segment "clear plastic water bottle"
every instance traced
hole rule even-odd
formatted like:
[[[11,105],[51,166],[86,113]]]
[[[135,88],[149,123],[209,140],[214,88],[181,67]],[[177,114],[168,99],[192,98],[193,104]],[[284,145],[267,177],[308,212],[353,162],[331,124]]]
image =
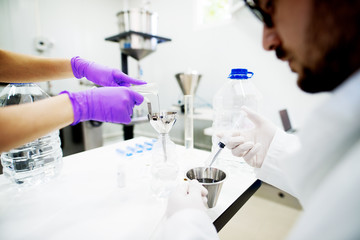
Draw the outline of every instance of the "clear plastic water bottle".
[[[1,154],[1,160],[4,175],[11,181],[17,184],[25,186],[37,184],[48,180],[58,175],[62,166],[62,153],[61,144],[59,136],[59,131],[55,131],[49,134],[24,145]],[[6,86],[0,94],[0,106],[4,107],[7,106],[33,102],[44,99],[50,96],[37,85],[32,83],[13,83]]]
[[[260,98],[260,94],[251,80],[254,72],[250,72],[246,69],[239,68],[237,69],[232,69],[225,84],[218,90],[213,99],[213,104],[214,114],[212,127],[214,131],[212,139],[213,143],[213,151],[216,151],[220,138],[217,136],[220,132],[225,138],[230,136],[231,132],[238,130],[250,129],[255,126],[245,117],[244,113],[241,109],[242,106],[246,106],[252,110],[257,111]]]

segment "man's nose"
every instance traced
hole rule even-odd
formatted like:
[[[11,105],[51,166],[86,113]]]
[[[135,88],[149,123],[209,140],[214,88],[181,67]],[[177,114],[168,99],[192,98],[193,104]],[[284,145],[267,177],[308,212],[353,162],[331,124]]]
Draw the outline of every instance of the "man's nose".
[[[268,51],[275,50],[281,43],[280,39],[277,33],[273,27],[271,28],[264,26],[263,29],[263,48]]]

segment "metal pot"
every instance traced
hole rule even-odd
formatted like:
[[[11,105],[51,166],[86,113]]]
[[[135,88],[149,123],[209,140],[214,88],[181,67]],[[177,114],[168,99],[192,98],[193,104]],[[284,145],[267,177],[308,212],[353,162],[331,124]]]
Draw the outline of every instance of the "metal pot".
[[[131,33],[126,37],[119,40],[120,48],[122,52],[133,57],[138,60],[143,58],[151,53],[156,50],[157,43],[157,39],[151,36],[157,35],[157,25],[158,17],[157,13],[153,13],[149,11],[142,9],[129,9],[131,10],[121,11],[117,14],[118,20],[118,24],[120,33],[132,31],[137,33]]]

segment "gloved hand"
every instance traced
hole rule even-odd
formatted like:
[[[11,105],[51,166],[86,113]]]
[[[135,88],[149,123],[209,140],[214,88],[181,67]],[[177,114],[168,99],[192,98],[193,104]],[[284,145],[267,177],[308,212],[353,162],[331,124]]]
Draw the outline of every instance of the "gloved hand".
[[[185,181],[180,184],[172,193],[169,197],[166,212],[167,217],[171,216],[176,212],[181,210],[190,208],[194,209],[205,210],[205,206],[207,202],[207,197],[206,197],[208,193],[206,189],[196,180],[189,181]]]
[[[139,85],[146,84],[146,82],[132,78],[122,72],[118,69],[112,68],[98,64],[97,63],[88,61],[77,56],[71,59],[71,64],[74,76],[79,79],[85,77],[89,80],[96,84],[103,86],[123,86],[128,87],[132,84]]]
[[[66,91],[59,93],[62,94],[66,93],[69,97],[72,104],[74,115],[74,121],[72,125],[74,125],[81,121],[94,120],[105,122],[122,123],[126,124],[131,122],[131,116],[134,105],[139,105],[143,102],[144,98],[142,95],[125,87],[103,87],[101,88],[94,88],[84,91],[71,93]]]
[[[257,114],[257,113],[246,107],[242,107],[242,109],[246,114],[248,118],[255,126],[254,128],[247,130],[233,132],[232,137],[229,138],[226,145],[230,150],[231,148],[233,156],[243,157],[246,162],[250,165],[254,167],[260,168],[265,158],[270,145],[274,137],[276,131],[276,127],[273,123]]]

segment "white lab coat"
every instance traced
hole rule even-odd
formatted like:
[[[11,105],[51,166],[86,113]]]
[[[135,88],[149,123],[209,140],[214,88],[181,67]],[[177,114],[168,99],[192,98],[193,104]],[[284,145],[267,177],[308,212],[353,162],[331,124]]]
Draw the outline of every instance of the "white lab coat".
[[[332,92],[332,96],[313,113],[299,133],[300,142],[292,136],[278,131],[269,149],[267,157],[257,175],[261,180],[278,187],[293,194],[298,197],[304,209],[303,213],[289,235],[287,239],[360,239],[360,70]],[[191,218],[192,224],[205,221],[206,216],[191,217],[188,212],[185,220],[180,214],[173,216],[172,222],[178,226],[183,226],[177,228],[179,232],[185,231]],[[213,226],[209,224],[192,230],[192,239],[205,239],[200,237],[206,235],[214,237]],[[288,154],[297,149],[296,154]],[[241,240],[241,232],[237,238]],[[172,234],[178,235],[177,231]]]

